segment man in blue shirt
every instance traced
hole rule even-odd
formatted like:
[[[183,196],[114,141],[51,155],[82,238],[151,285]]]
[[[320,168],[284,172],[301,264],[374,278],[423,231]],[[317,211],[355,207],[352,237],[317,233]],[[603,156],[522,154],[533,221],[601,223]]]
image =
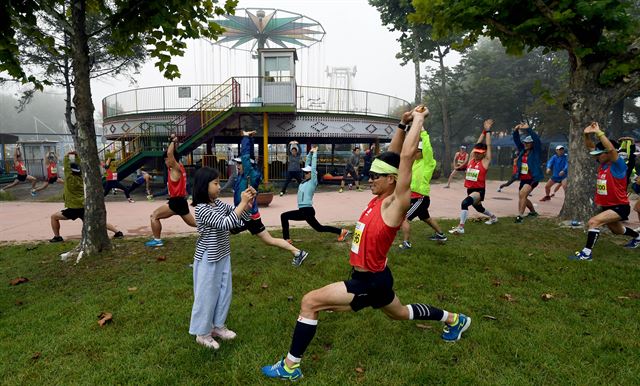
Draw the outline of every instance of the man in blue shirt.
[[[568,158],[565,152],[565,146],[559,145],[555,147],[556,154],[552,157],[551,157],[547,163],[546,169],[546,173],[552,175],[545,185],[545,196],[539,201],[549,201],[562,186],[566,194],[568,166]],[[554,194],[551,194],[551,189],[554,184],[558,184],[554,190]]]

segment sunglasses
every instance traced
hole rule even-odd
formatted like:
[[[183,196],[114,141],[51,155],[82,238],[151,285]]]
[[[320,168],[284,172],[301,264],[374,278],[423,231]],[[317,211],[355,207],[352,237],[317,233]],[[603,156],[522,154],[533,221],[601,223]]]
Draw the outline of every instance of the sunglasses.
[[[381,177],[389,175],[387,174],[381,174],[373,172],[370,172],[369,174],[369,178],[372,180],[376,180]]]

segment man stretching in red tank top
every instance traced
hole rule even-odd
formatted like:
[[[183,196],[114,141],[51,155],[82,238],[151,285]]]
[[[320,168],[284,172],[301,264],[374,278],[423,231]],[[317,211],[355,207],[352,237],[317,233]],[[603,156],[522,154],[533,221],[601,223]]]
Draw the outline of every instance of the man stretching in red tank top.
[[[389,147],[389,151],[380,154],[372,163],[369,175],[369,182],[374,196],[356,224],[351,246],[350,263],[353,267],[350,280],[333,283],[307,293],[302,299],[300,312],[293,334],[292,342],[287,356],[273,365],[263,367],[262,372],[266,377],[294,380],[302,377],[300,366],[301,358],[315,335],[320,311],[358,311],[367,307],[379,308],[390,318],[396,320],[437,320],[445,323],[445,330],[441,337],[447,341],[457,341],[472,321],[465,315],[452,313],[424,304],[403,305],[393,291],[393,278],[387,263],[387,254],[410,206],[412,164],[418,145],[421,130],[428,111],[425,106],[419,106],[403,115],[403,122],[413,121],[406,139],[404,130],[398,130]]]
[[[168,203],[161,206],[154,211],[150,217],[150,221],[153,234],[153,239],[145,243],[146,246],[153,247],[163,246],[161,235],[162,226],[160,220],[179,215],[188,226],[196,227],[195,219],[190,212],[187,200],[186,181],[186,172],[183,165],[178,161],[179,157],[177,149],[177,139],[175,134],[171,134],[169,147],[163,155],[165,164],[169,171],[167,181],[169,197]]]

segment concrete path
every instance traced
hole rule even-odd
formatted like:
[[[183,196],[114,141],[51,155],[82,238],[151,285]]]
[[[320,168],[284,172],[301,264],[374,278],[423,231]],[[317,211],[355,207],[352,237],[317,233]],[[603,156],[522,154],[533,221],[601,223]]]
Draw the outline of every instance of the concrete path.
[[[49,215],[62,209],[64,204],[57,202],[39,202],[31,198],[26,185],[9,190],[16,197],[28,197],[22,201],[0,202],[0,242],[49,240],[52,236]],[[351,227],[373,196],[368,190],[361,192],[347,190],[341,194],[337,192],[337,187],[329,186],[321,186],[322,191],[316,193],[314,197],[314,206],[319,221],[324,224],[334,223],[343,223]],[[128,236],[149,236],[151,232],[149,222],[149,216],[155,208],[167,201],[159,199],[149,202],[141,196],[134,196],[136,203],[127,203],[121,194],[107,197],[107,204],[108,221],[116,226]],[[458,218],[460,210],[460,202],[467,195],[461,181],[457,180],[449,190],[441,184],[432,184],[430,214],[436,218]],[[515,183],[501,193],[496,192],[499,181],[489,181],[484,206],[499,217],[517,215],[517,184]],[[290,193],[282,197],[276,195],[270,207],[261,209],[264,224],[268,227],[280,228],[280,214],[286,211],[296,209],[296,188],[290,189]],[[544,188],[539,186],[534,190],[534,194],[531,198],[540,214],[545,217],[555,217],[559,212],[564,198],[562,190],[549,202],[538,202],[544,193]],[[162,221],[164,235],[194,233],[195,229],[187,226],[178,216]],[[61,235],[66,239],[79,239],[82,225],[80,221],[63,221],[61,225]],[[50,195],[59,194],[62,187],[57,184],[42,192]],[[306,226],[305,222],[291,222],[292,226]],[[232,203],[232,197],[222,197],[223,201]],[[478,216],[472,208],[469,217]],[[632,219],[636,221],[636,215],[632,212]]]

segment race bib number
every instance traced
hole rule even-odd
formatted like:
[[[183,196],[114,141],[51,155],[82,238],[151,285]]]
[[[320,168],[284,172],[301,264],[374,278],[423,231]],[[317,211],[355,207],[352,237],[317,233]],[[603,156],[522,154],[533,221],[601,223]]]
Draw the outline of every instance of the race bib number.
[[[528,174],[529,170],[528,169],[528,164],[526,163],[522,163],[521,166],[521,174]]]
[[[602,195],[607,195],[607,186],[606,179],[597,179],[597,194]]]
[[[478,178],[480,170],[478,169],[467,169],[466,174],[466,180],[473,181],[478,181]]]
[[[52,167],[51,170],[51,174],[57,174],[57,167]]]
[[[363,232],[365,228],[365,224],[357,221],[352,239],[351,252],[358,254]]]
[[[113,181],[117,180],[117,172],[113,172],[112,175],[111,181],[112,179]]]

